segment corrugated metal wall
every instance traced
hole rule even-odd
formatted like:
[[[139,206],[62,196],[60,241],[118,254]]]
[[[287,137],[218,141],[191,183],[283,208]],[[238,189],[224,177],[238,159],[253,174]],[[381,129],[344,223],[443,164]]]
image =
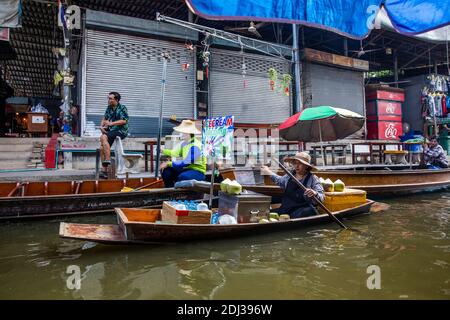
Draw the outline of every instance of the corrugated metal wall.
[[[291,98],[280,92],[271,91],[269,85],[269,80],[267,74],[269,68],[273,67],[277,69],[280,75],[284,73],[290,73],[290,63],[284,60],[253,54],[235,52],[231,51],[216,49],[212,49],[211,53],[210,84],[211,103],[209,111],[212,116],[235,115],[235,122],[242,123],[280,123],[290,116],[292,108]],[[245,60],[247,71],[246,77],[247,81],[247,85],[244,89],[244,80],[242,74],[242,65]]]
[[[402,104],[402,116],[403,122],[407,122],[410,126],[411,130],[423,131],[423,120],[421,110],[421,91],[423,87],[427,85],[427,80],[425,75],[418,76],[402,79],[405,81],[409,81],[408,83],[404,83],[399,85],[405,90],[405,100]]]
[[[301,81],[303,104],[305,108],[315,106],[327,105],[347,109],[358,113],[365,116],[364,85],[363,73],[361,72],[343,69],[310,63],[303,63],[303,67]],[[364,128],[347,138],[352,139],[360,139],[364,137]]]
[[[177,118],[191,118],[194,114],[194,54],[190,54],[185,48],[183,44],[156,39],[113,33],[88,29],[86,36],[86,64],[85,68],[86,82],[86,102],[85,109],[87,121],[94,121],[98,126],[107,106],[107,96],[110,91],[118,91],[122,96],[121,102],[127,106],[130,119],[130,136],[155,136],[157,132],[161,91],[162,68],[163,64],[161,52],[169,52],[171,57],[168,63],[166,87],[163,113],[164,119],[176,114]],[[170,133],[172,125],[164,121],[164,133]],[[192,67],[186,72],[182,70],[182,63],[189,63]]]
[[[364,115],[364,98],[363,73],[359,72],[310,63],[303,64],[302,87],[304,94],[303,100],[305,106],[309,107],[314,106],[327,105],[344,108]]]

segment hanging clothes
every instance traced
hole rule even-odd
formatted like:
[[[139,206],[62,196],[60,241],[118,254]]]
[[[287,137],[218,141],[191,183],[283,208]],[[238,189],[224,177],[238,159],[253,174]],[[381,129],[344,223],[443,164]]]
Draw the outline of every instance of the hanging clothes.
[[[436,117],[442,117],[442,96],[439,94],[438,93],[435,97],[435,103],[436,113]]]
[[[449,94],[446,98],[447,113],[449,113],[450,111],[450,96]]]
[[[447,107],[447,98],[446,100],[447,96],[445,95],[443,95],[441,99],[442,116],[446,116],[448,112]]]
[[[433,95],[429,94],[428,97],[428,99],[429,113],[431,117],[437,116],[436,115],[435,100]]]

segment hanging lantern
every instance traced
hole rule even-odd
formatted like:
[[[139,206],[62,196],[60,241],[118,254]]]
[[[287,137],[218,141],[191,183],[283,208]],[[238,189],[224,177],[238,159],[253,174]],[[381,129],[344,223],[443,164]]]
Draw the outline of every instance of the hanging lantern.
[[[185,72],[189,71],[190,67],[190,64],[188,63],[183,63],[182,66],[182,70]]]
[[[269,80],[269,84],[271,91],[274,91],[275,89],[275,85],[278,78],[278,73],[276,69],[274,68],[269,68],[268,73]]]
[[[271,91],[274,91],[275,89],[275,81],[274,80],[270,80],[269,83]]]
[[[194,45],[190,42],[189,43],[185,43],[185,46],[186,50],[191,51],[195,50],[194,49]]]
[[[282,88],[285,95],[288,96],[289,96],[289,87],[292,80],[292,76],[289,74],[283,74],[281,82],[281,88]]]
[[[243,80],[243,84],[244,90],[247,86],[248,82],[246,78],[246,75],[247,71],[246,73],[247,68],[245,63],[244,60],[241,67]]]

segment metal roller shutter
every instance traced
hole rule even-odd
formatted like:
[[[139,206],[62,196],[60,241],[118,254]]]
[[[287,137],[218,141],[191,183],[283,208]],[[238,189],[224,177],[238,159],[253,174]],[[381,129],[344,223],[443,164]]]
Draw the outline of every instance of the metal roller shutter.
[[[364,94],[363,72],[354,71],[336,68],[315,64],[304,64],[302,82],[302,88],[309,87],[309,94],[303,99],[305,107],[328,105],[336,107],[341,107],[358,113],[364,115]]]
[[[305,108],[315,106],[326,105],[343,108],[353,111],[365,116],[364,80],[362,72],[348,70],[310,63],[304,63],[301,81],[301,85],[303,96],[303,104]],[[360,130],[347,138],[349,139],[361,139],[364,135],[364,127]]]
[[[127,107],[130,118],[130,134],[136,136],[153,136],[157,131],[161,90],[162,69],[163,63],[161,56],[161,52],[169,52],[171,57],[168,63],[165,99],[163,113],[164,119],[176,114],[177,118],[192,118],[194,113],[194,62],[195,54],[189,54],[182,44],[155,39],[106,32],[88,29],[86,38],[85,95],[85,107],[86,119],[98,123],[105,111],[107,104],[107,94],[111,91],[118,91],[122,96],[122,101]],[[182,70],[182,63],[189,63],[192,67],[186,72]],[[166,128],[171,126],[164,121]]]
[[[284,73],[290,73],[290,63],[284,60],[253,54],[234,52],[225,50],[211,49],[210,88],[211,101],[210,112],[212,116],[234,115],[237,123],[280,123],[290,116],[291,112],[291,98],[280,92],[271,91],[269,87],[269,80],[267,74],[269,68],[273,67],[277,69],[280,75]],[[247,72],[246,76],[247,84],[245,88],[242,73],[243,56],[245,61]]]

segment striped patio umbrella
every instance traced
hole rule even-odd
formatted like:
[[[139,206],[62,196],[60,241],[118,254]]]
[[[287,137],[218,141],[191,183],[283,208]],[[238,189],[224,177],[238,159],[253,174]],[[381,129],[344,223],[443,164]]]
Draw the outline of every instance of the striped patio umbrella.
[[[328,106],[319,106],[304,109],[304,110],[292,116],[282,123],[279,127],[281,137],[289,141],[317,142],[328,141],[332,141],[344,138],[361,129],[364,123],[365,119],[362,115],[345,109]]]

